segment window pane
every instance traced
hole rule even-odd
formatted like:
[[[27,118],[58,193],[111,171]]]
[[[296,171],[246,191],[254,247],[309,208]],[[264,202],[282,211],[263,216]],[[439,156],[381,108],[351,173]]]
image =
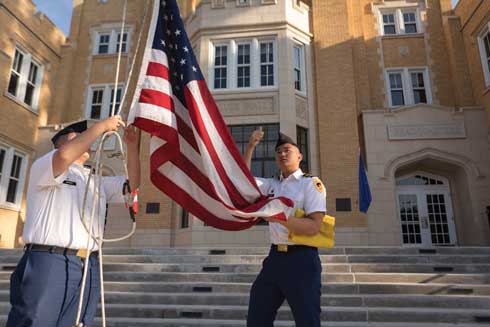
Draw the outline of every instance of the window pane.
[[[128,35],[129,34],[125,33],[123,34],[122,51],[124,54],[127,50],[127,41]],[[116,52],[119,52],[119,47],[120,43],[121,35],[119,32],[117,36]]]
[[[8,186],[6,200],[6,202],[13,203],[17,202],[16,201],[16,197],[18,181],[13,179],[10,179]]]
[[[36,83],[37,76],[38,70],[38,66],[33,63],[30,64],[30,69],[28,79],[28,81],[35,85]]]
[[[405,33],[417,33],[417,29],[416,24],[405,24]]]
[[[237,65],[238,63],[237,72],[237,87],[250,87],[250,44],[238,44],[238,50]]]
[[[101,117],[101,113],[103,97],[103,90],[93,90],[92,97],[91,111],[90,118],[93,119],[100,119]]]
[[[261,71],[261,86],[269,86],[274,85],[274,64],[273,43],[271,42],[260,43],[260,49],[261,55],[260,53]]]
[[[215,65],[214,88],[216,89],[221,89],[227,87],[227,46],[215,46]]]
[[[12,71],[8,87],[8,92],[11,94],[15,96],[17,95],[17,88],[19,79],[19,75]]]
[[[119,111],[120,101],[121,103],[122,88],[118,88],[117,90],[116,99],[116,103],[114,113],[117,113],[118,109]],[[114,94],[114,89],[111,89],[110,105],[109,112],[113,111],[112,110]]]
[[[404,105],[404,100],[403,91],[401,90],[397,91],[393,91],[391,92],[392,98],[392,105],[395,106],[399,106]]]
[[[403,88],[402,78],[400,73],[396,73],[394,74],[390,74],[389,76],[390,82],[390,86],[392,89],[397,88]]]
[[[19,75],[21,72],[21,71],[23,60],[24,55],[17,50],[16,51],[14,57],[14,61],[12,69],[18,73]]]
[[[270,177],[278,175],[278,169],[275,163],[275,153],[274,149],[278,136],[279,124],[259,124],[255,125],[242,125],[230,126],[229,128],[237,146],[242,152],[248,143],[249,138],[253,131],[262,126],[264,133],[264,137],[254,152],[251,166],[252,174],[258,177]]]
[[[20,175],[20,171],[22,163],[22,157],[15,155],[14,155],[11,169],[11,173],[10,176],[18,179]]]
[[[396,34],[396,30],[394,25],[385,25],[384,28],[384,34],[388,35],[392,35]]]
[[[110,51],[109,50],[110,34],[101,34],[99,37],[99,42],[98,53],[101,54],[106,54]]]
[[[414,102],[415,104],[420,103],[427,103],[427,99],[425,90],[414,90]]]
[[[17,191],[19,180],[22,164],[22,157],[18,156],[19,155],[14,155],[11,168],[10,175],[9,184],[8,182],[6,201],[11,203],[15,203],[16,201],[17,195]]]
[[[0,149],[0,182],[1,180],[3,171],[3,167],[5,158],[6,152],[4,149]]]
[[[25,98],[24,96],[24,101],[27,105],[32,106],[32,104],[33,94],[35,89],[32,85],[28,83],[26,87]]]
[[[383,23],[394,23],[394,15],[392,14],[383,14]]]
[[[309,170],[309,164],[308,159],[309,155],[308,138],[308,130],[305,128],[298,126],[297,127],[297,143],[300,150],[303,156],[303,160],[301,162],[300,167],[304,172],[308,172]]]
[[[484,36],[483,41],[485,49],[487,59],[488,58],[490,58],[490,33],[488,33]]]

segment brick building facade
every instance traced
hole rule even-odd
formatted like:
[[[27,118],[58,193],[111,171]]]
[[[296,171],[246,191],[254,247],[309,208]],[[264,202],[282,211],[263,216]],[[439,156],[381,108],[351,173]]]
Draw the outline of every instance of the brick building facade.
[[[255,154],[252,172],[258,176],[276,175],[272,149],[278,129],[297,138],[306,158],[302,167],[324,179],[328,192],[328,211],[337,218],[337,245],[490,245],[490,225],[485,210],[490,204],[490,147],[489,134],[490,112],[490,56],[489,7],[485,1],[463,0],[452,10],[450,0],[351,1],[243,0],[181,0],[180,4],[192,45],[209,86],[239,147],[243,147],[253,129],[263,125],[267,138]],[[141,31],[144,45],[149,16],[145,21],[146,1],[128,0],[127,28],[120,35],[123,0],[75,0],[70,36],[58,44],[57,68],[55,97],[46,96],[45,114],[39,116],[37,135],[30,144],[32,159],[49,150],[49,138],[61,125],[84,117],[95,120],[107,117],[111,104],[118,47],[123,46],[123,59],[117,92],[124,90],[133,58],[139,59],[143,52],[135,47]],[[190,216],[151,185],[148,176],[148,137],[144,135],[142,141],[143,180],[140,199],[141,211],[135,236],[120,246],[260,246],[268,243],[268,228],[263,224],[241,232],[226,232],[215,230]],[[359,152],[365,157],[374,201],[367,215],[358,211],[358,169]],[[109,210],[107,233],[112,236],[121,234],[130,227],[124,209],[113,205]],[[108,144],[105,174],[112,175],[123,172],[117,149]],[[8,67],[13,67],[15,42],[11,39],[11,47],[3,55]],[[126,113],[138,71],[136,67],[123,108]],[[19,235],[20,227],[7,227],[4,233],[13,239]],[[15,132],[2,128],[1,133],[16,139]],[[2,80],[8,81],[12,68],[2,72]],[[0,243],[11,247],[15,243]],[[54,87],[46,82],[46,89]],[[11,219],[2,214],[0,219]]]

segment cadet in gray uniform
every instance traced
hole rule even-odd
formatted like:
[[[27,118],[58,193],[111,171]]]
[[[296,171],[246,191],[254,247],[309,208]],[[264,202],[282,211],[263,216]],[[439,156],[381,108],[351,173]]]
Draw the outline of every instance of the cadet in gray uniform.
[[[84,260],[87,246],[88,234],[81,221],[82,204],[90,170],[82,166],[89,158],[90,147],[100,135],[107,131],[115,131],[124,124],[120,116],[114,116],[96,123],[87,129],[87,121],[75,123],[58,132],[52,139],[55,149],[36,160],[32,165],[28,184],[26,218],[23,234],[25,244],[25,252],[11,277],[10,300],[12,307],[8,317],[7,327],[72,327],[75,322],[79,299]],[[103,177],[99,194],[94,195],[95,178],[90,179],[84,219],[88,226],[93,196],[100,197],[100,206],[94,222],[93,235],[103,236],[106,202],[124,202],[123,187],[127,179],[121,175],[114,177]],[[98,251],[98,245],[91,239],[90,246],[91,252],[82,315],[82,321],[85,326],[91,326],[96,310],[100,294]],[[140,182],[139,145],[139,131],[132,126],[125,129],[124,139],[127,145],[128,159],[129,182],[132,189],[136,189]]]
[[[323,218],[326,213],[326,194],[324,186],[319,179],[303,173],[299,167],[303,157],[296,143],[289,137],[281,133],[276,146],[276,163],[281,172],[280,178],[256,178],[258,184],[262,193],[276,197],[281,196],[289,198],[294,201],[295,208],[303,209],[306,214],[304,218],[289,217],[286,222],[269,218],[263,218],[269,222],[271,249],[268,257],[264,260],[262,269],[255,281],[251,289],[247,323],[247,327],[273,327],[274,320],[278,309],[286,299],[292,311],[297,327],[320,327],[320,321],[321,307],[320,303],[321,291],[321,273],[322,269],[317,248],[308,246],[291,244],[288,239],[289,232],[305,235],[314,235],[319,232]],[[244,158],[249,168],[254,149],[263,137],[263,131],[254,131],[244,154]]]

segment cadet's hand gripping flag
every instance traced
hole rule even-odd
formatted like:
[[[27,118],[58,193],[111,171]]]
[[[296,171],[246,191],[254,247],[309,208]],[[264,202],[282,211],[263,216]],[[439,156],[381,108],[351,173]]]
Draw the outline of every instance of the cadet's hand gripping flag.
[[[141,71],[128,119],[130,123],[151,134],[150,149],[150,178],[154,185],[188,211],[211,226],[225,230],[241,230],[253,226],[262,217],[273,217],[286,220],[286,212],[292,212],[293,201],[284,197],[270,198],[262,195],[233,140],[205,81],[193,52],[179,12],[176,0],[154,0],[153,13]]]

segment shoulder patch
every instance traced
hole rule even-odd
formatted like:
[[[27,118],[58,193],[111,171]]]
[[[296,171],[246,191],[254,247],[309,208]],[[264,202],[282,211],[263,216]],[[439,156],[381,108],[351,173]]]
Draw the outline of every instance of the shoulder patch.
[[[325,192],[325,188],[322,182],[318,177],[314,177],[313,180],[314,185],[316,189],[319,193],[321,193]]]

